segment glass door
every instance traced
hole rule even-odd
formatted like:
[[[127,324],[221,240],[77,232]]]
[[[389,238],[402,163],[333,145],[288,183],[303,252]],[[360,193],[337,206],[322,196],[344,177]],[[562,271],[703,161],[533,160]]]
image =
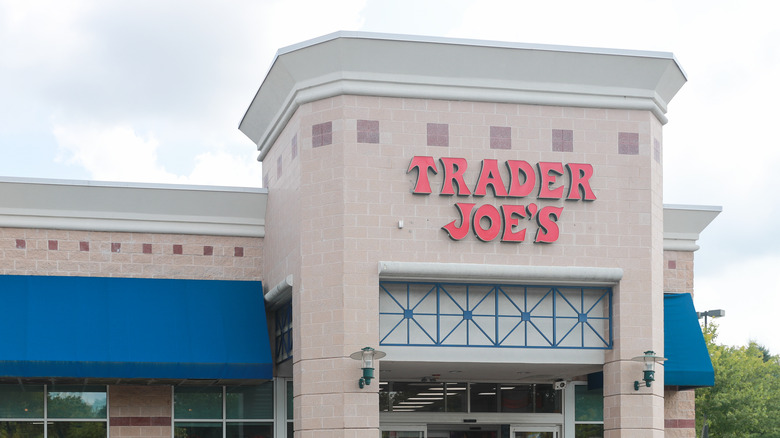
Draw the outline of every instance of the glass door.
[[[539,426],[517,425],[512,427],[512,438],[559,438],[560,436],[559,432],[560,428],[557,426]]]
[[[380,427],[381,431],[381,438],[426,438],[426,427],[423,425],[398,425],[396,426]]]

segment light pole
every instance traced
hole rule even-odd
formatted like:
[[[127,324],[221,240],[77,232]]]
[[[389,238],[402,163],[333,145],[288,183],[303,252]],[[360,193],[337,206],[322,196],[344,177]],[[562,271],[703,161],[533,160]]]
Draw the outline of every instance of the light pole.
[[[725,315],[725,310],[721,309],[713,309],[715,310],[710,310],[702,312],[697,312],[697,316],[699,319],[704,318],[704,325],[706,328],[707,324],[707,319],[708,317],[715,318],[724,317]]]

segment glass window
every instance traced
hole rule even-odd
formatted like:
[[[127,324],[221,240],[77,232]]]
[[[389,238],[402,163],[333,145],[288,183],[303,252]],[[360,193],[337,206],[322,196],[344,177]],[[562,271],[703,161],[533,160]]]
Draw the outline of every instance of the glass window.
[[[6,421],[0,421],[0,436],[10,438],[44,438],[44,425],[40,422],[32,423],[34,422]]]
[[[465,412],[466,406],[466,392],[467,387],[465,383],[415,382],[380,382],[380,411],[407,412]]]
[[[89,419],[106,418],[107,410],[107,400],[105,387],[97,386],[51,386],[48,392],[48,414],[49,418],[70,418]]]
[[[28,385],[0,385],[0,418],[14,419],[11,421],[0,421],[0,438],[42,438],[46,435],[51,438],[99,438],[107,436],[107,394],[105,386],[70,385],[66,386]]]
[[[270,381],[258,386],[250,386],[226,387],[226,406],[228,419],[264,419],[271,420],[274,418],[273,393],[273,382]]]
[[[577,385],[575,388],[575,421],[592,421],[603,422],[603,389],[588,390],[587,385]]]
[[[513,384],[493,383],[381,382],[379,394],[381,412],[467,412],[467,398],[470,405],[468,412],[481,413],[495,412],[516,413],[562,413],[562,392],[554,389],[552,384]]]
[[[603,388],[588,390],[587,385],[577,385],[575,388],[575,438],[588,438],[603,437]]]
[[[245,437],[260,438],[273,438],[274,410],[274,383],[270,381],[259,385],[227,387],[177,387],[174,391],[174,438],[241,438]]]
[[[174,397],[174,416],[178,419],[222,419],[222,399],[223,391],[222,387],[176,387]]]
[[[0,418],[42,418],[44,409],[44,386],[40,385],[0,385]]]
[[[604,431],[603,424],[575,424],[575,438],[602,438]]]
[[[294,438],[294,427],[293,418],[294,400],[293,381],[286,381],[286,391],[287,395],[286,402],[286,415],[287,425],[286,423],[287,431],[287,438]]]
[[[471,412],[497,412],[498,402],[498,385],[494,383],[474,383],[470,385],[470,394]]]
[[[423,438],[423,431],[382,431],[381,438]]]
[[[175,430],[174,434],[175,438],[189,438],[193,437],[206,438],[222,438],[222,422],[176,422],[175,424]]]
[[[56,422],[49,422],[47,425],[48,438],[99,438],[107,436],[107,422],[86,422],[64,421],[58,421]]]

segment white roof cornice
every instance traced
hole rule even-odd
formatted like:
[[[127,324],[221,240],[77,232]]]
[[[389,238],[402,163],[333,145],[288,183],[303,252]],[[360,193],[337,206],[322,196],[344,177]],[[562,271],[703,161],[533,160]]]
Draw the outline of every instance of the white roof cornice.
[[[53,180],[21,178],[0,178],[0,227],[125,232],[216,235],[253,237],[263,237],[265,233],[264,224],[267,189],[224,187]]]
[[[663,246],[664,250],[679,251],[695,251],[699,249],[697,242],[701,232],[722,212],[722,207],[718,206],[680,205],[666,204],[664,207],[663,237],[664,236]]]
[[[686,81],[686,75],[671,53],[540,45],[352,32],[338,32],[280,49],[238,128],[258,145],[261,161],[299,105],[343,94],[587,107],[650,110],[663,124],[669,102]]]

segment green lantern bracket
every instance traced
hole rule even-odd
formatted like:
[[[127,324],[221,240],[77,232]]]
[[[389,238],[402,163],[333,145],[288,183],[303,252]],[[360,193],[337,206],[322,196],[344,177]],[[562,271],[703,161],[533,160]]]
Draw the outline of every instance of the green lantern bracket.
[[[351,354],[350,358],[361,361],[363,374],[358,383],[361,390],[366,385],[370,385],[371,381],[374,377],[374,361],[382,358],[386,356],[386,353],[369,347],[365,347],[357,352]]]
[[[643,377],[642,381],[644,381],[646,387],[651,387],[652,382],[656,379],[654,378],[655,370],[655,363],[661,363],[667,359],[656,355],[654,351],[649,350],[644,352],[644,355],[635,357],[630,360],[644,363]],[[640,381],[634,381],[634,389],[638,391],[641,385]]]

